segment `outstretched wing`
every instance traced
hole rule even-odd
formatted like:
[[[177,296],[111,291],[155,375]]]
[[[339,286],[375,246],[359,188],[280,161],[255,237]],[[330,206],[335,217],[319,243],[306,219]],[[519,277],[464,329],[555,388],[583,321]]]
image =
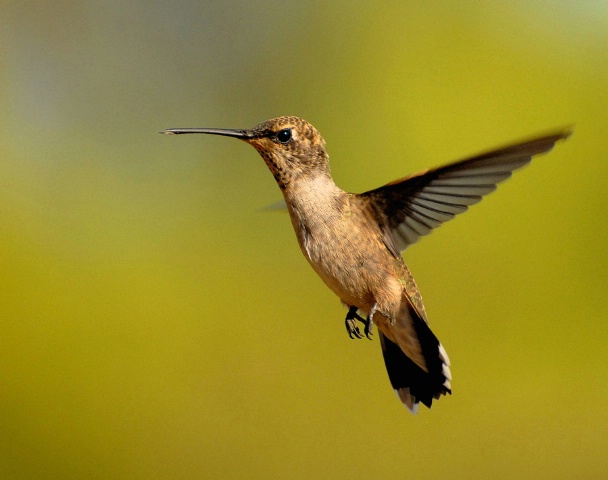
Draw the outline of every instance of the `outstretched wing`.
[[[466,211],[469,206],[479,202],[487,194],[495,190],[498,184],[510,177],[513,171],[529,163],[533,156],[551,150],[557,141],[568,137],[571,132],[562,131],[556,133],[491,151],[451,164],[413,175],[360,195],[373,201],[367,203],[373,208],[377,218],[390,240],[387,244],[401,251],[445,222]]]

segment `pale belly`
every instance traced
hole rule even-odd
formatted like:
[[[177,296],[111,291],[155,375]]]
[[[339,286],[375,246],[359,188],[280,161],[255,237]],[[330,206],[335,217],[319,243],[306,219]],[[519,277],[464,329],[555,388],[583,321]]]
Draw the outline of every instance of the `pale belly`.
[[[347,221],[342,220],[330,225],[325,224],[301,230],[302,234],[298,238],[302,252],[321,279],[346,305],[355,306],[367,313],[377,301],[378,292],[391,293],[399,299],[401,295],[401,288],[394,271],[394,259],[376,234],[356,226]]]
[[[312,267],[330,289],[346,304],[368,312],[376,304],[382,307],[381,311],[393,314],[399,307],[402,296],[402,287],[399,276],[401,266],[405,267],[401,259],[396,259],[385,246],[379,225],[370,217],[360,199],[337,188],[329,176],[322,175],[312,178],[301,179],[288,190],[284,191],[292,223],[302,251]]]

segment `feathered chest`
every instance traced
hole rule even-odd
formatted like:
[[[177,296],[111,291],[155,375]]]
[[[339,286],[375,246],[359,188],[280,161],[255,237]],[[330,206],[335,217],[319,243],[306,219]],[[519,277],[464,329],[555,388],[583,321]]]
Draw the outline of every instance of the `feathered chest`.
[[[285,196],[293,226],[303,251],[309,260],[316,262],[327,256],[333,256],[331,252],[342,248],[344,241],[350,244],[350,236],[352,214],[350,194],[339,189],[330,179],[323,177],[318,177],[314,179],[302,181],[287,191]]]
[[[376,257],[382,249],[376,248],[381,244],[379,227],[364,212],[363,206],[357,196],[340,190],[331,180],[319,179],[315,181],[304,182],[296,188],[286,192],[286,199],[293,226],[303,253],[316,271],[329,283],[333,283],[332,279],[339,279],[344,282],[344,277],[358,276],[358,272],[364,267],[368,268],[369,264],[377,261]]]

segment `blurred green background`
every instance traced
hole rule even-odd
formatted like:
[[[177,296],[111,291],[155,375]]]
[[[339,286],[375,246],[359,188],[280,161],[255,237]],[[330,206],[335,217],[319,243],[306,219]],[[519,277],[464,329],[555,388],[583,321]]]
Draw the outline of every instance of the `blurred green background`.
[[[1,100],[0,137],[0,479],[383,478],[608,478],[607,256],[605,252],[608,161],[608,4],[604,2],[283,2],[3,1],[0,7]],[[166,137],[156,132],[169,127],[203,126],[247,128],[274,115],[302,115],[326,137],[336,183],[351,191],[362,192],[410,173],[563,126],[575,125],[575,135],[510,180],[478,206],[405,252],[423,294],[431,323],[452,358],[453,394],[412,417],[391,392],[377,341],[349,341],[343,326],[344,309],[303,260],[286,214],[262,212],[281,195],[258,153],[244,143],[217,137]]]

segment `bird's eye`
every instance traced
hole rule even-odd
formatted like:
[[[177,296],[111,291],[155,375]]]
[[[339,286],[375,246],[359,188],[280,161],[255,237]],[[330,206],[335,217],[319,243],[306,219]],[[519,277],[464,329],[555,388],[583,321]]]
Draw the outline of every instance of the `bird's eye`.
[[[282,130],[281,130],[277,133],[276,137],[279,142],[282,143],[286,143],[292,138],[292,134],[291,129],[287,128]]]

